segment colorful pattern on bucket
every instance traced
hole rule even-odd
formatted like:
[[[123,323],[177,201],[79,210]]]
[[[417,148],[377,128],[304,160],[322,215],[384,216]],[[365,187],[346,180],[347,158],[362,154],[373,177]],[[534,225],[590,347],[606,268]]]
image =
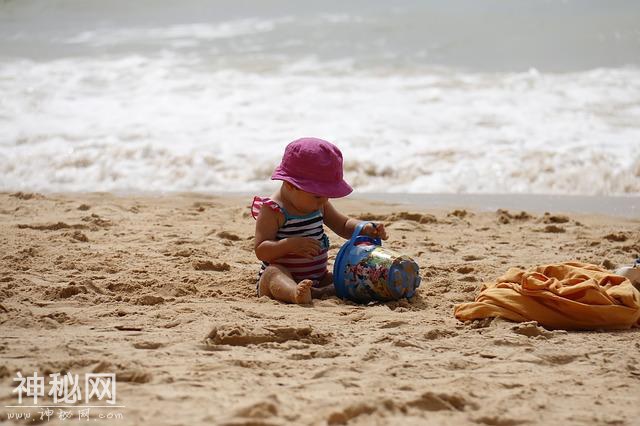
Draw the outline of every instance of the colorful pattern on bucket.
[[[334,266],[334,280],[337,296],[361,303],[367,303],[373,301],[389,301],[412,297],[420,283],[419,267],[413,259],[382,247],[380,240],[358,235],[363,226],[359,226],[350,240],[344,244],[337,256]]]
[[[418,266],[412,259],[406,256],[396,255],[388,250],[376,247],[356,265],[347,265],[347,272],[345,276],[345,286],[350,299],[363,303],[374,300],[389,301],[405,297],[413,297],[416,288],[412,284],[417,276],[419,286]],[[409,285],[403,285],[402,274],[402,268],[408,276],[413,278]],[[390,276],[390,271],[396,272]]]

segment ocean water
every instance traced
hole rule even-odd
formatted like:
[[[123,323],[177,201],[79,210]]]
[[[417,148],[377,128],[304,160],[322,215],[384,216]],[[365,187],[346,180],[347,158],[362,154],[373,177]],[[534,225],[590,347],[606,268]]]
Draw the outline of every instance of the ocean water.
[[[346,178],[359,192],[464,193],[523,193],[640,196],[640,1],[539,0],[363,1],[302,1],[108,0],[0,0],[0,190],[73,191],[269,191],[275,184],[268,179],[288,142],[302,136],[322,137],[336,143],[344,153]]]

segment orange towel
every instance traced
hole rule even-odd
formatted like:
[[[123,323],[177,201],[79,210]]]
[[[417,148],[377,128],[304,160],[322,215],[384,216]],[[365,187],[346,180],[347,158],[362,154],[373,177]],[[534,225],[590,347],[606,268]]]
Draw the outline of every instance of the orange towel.
[[[455,307],[454,314],[458,320],[465,321],[493,317],[500,317],[514,321],[529,321],[534,320],[545,327],[553,329],[624,329],[640,325],[640,293],[627,278],[613,274],[597,266],[576,262],[568,262],[559,264],[543,265],[527,271],[519,268],[511,268],[494,283],[484,283],[474,302],[460,304]]]

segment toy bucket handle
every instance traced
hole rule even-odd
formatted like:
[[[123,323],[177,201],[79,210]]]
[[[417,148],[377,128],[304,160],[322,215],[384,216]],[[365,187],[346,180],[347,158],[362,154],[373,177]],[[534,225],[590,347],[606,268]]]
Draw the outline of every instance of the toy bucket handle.
[[[355,228],[353,233],[348,243],[350,246],[354,245],[362,230],[367,224],[371,224],[375,227],[375,223],[370,221],[363,221],[358,224]],[[381,245],[381,241],[380,238],[374,238],[372,239],[376,245]]]

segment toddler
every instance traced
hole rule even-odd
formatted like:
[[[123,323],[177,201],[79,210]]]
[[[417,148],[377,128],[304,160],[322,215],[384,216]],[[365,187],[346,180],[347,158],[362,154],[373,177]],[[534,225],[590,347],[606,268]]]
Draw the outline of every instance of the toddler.
[[[338,235],[346,239],[350,238],[359,221],[348,217],[336,210],[328,199],[344,197],[353,191],[343,178],[343,155],[336,146],[324,140],[315,138],[303,138],[291,142],[286,148],[281,162],[270,178],[283,181],[280,187],[270,198],[255,197],[252,206],[252,215],[256,219],[255,242],[255,254],[262,263],[257,285],[258,294],[289,303],[310,304],[312,298],[334,293],[332,273],[327,270],[329,240],[324,231],[324,223]],[[363,228],[362,235],[384,239],[388,238],[383,224],[368,224]]]

